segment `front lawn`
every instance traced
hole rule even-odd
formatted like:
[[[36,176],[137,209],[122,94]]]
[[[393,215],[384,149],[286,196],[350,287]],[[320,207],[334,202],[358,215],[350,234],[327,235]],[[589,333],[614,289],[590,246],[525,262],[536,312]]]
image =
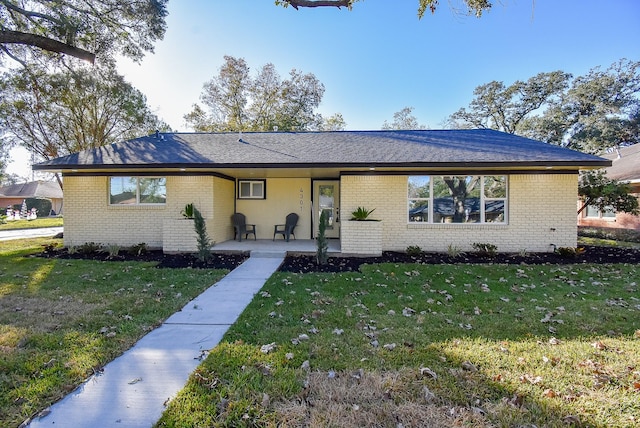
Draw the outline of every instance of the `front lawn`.
[[[226,271],[189,269],[156,269],[154,263],[130,262],[102,262],[83,260],[48,259],[31,256],[42,251],[42,245],[61,245],[61,240],[40,238],[0,242],[0,426],[14,427],[70,392],[86,378],[129,348],[141,337],[222,277]]]
[[[383,264],[363,266],[362,273],[293,274],[275,273],[228,333],[191,377],[189,383],[170,404],[157,427],[216,426],[372,426],[391,427],[442,426],[565,427],[569,426],[630,427],[640,424],[640,271],[637,265],[447,265]]]
[[[7,221],[3,224],[0,224],[0,231],[5,230],[28,229],[40,228],[57,227],[63,226],[63,217],[43,217],[32,220],[23,220]]]

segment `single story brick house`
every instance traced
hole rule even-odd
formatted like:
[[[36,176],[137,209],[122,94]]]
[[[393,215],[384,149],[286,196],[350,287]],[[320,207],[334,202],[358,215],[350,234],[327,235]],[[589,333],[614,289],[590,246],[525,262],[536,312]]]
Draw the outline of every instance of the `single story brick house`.
[[[186,204],[193,203],[203,213],[211,239],[218,243],[235,238],[230,216],[237,211],[246,215],[248,223],[256,224],[257,239],[272,239],[275,224],[283,224],[286,214],[296,212],[300,217],[295,233],[297,239],[313,239],[317,232],[320,212],[326,211],[329,221],[327,236],[340,239],[342,254],[378,254],[384,250],[404,251],[409,246],[417,246],[427,251],[445,251],[451,246],[468,251],[474,243],[492,243],[505,253],[518,251],[545,252],[557,247],[576,247],[576,201],[579,169],[609,167],[609,160],[498,131],[481,129],[455,130],[217,133],[159,133],[35,164],[33,169],[63,173],[65,197],[65,246],[92,242],[125,246],[142,243],[168,251],[194,251],[195,241],[191,226],[179,214]],[[359,207],[375,210],[371,216],[379,222],[349,221],[352,211]]]
[[[48,199],[51,203],[51,209],[54,214],[61,214],[63,207],[63,192],[58,183],[39,180],[34,181],[4,186],[0,188],[0,207],[5,208],[8,206],[13,206],[20,205],[26,199],[32,198],[41,199]],[[51,213],[47,212],[45,213],[37,213],[41,216],[46,216]]]
[[[606,173],[607,177],[628,183],[631,189],[631,193],[640,200],[640,144],[634,144],[604,155],[603,157],[612,161],[612,165],[606,169]],[[640,216],[623,213],[614,212],[613,210],[603,212],[595,207],[588,207],[582,211],[578,219],[578,225],[583,226],[630,229],[640,230]]]

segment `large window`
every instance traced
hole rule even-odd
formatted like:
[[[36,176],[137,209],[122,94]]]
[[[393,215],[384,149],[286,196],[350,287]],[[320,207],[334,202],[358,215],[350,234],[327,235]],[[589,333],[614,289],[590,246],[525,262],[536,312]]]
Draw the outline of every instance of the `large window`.
[[[110,197],[109,201],[111,205],[133,205],[166,204],[166,178],[154,177],[110,177]]]
[[[429,223],[505,223],[507,210],[507,176],[410,176],[408,180],[408,221],[412,223],[424,222]]]

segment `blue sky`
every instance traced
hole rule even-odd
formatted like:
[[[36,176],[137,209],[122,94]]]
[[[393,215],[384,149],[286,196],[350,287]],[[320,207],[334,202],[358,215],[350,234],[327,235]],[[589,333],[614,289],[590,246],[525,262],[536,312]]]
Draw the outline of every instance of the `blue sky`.
[[[640,60],[640,0],[493,0],[494,8],[479,19],[456,13],[449,7],[463,4],[458,0],[441,0],[437,13],[417,19],[418,0],[366,0],[356,3],[352,11],[329,8],[299,9],[275,7],[273,0],[169,0],[166,37],[139,64],[119,60],[119,70],[131,83],[145,94],[152,109],[176,130],[188,131],[182,118],[199,99],[203,84],[217,74],[225,55],[244,58],[253,72],[271,62],[284,80],[292,68],[315,75],[325,86],[325,93],[319,112],[326,116],[341,112],[350,130],[380,129],[385,120],[391,121],[395,112],[409,105],[420,123],[432,128],[440,128],[445,117],[472,101],[474,87],[493,80],[511,83],[516,80],[525,80],[540,72],[560,70],[581,76],[597,65],[605,68],[621,58]]]

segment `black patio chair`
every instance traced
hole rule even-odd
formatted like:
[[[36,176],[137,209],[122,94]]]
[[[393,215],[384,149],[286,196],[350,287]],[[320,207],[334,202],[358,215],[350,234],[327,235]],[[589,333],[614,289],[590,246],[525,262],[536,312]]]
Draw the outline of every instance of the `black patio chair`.
[[[297,213],[291,213],[286,216],[286,220],[285,224],[275,225],[274,230],[273,240],[275,240],[277,234],[281,234],[286,241],[289,242],[291,234],[296,240],[294,231],[297,224],[299,217]]]
[[[234,241],[237,235],[239,241],[242,241],[243,234],[247,240],[249,234],[254,234],[254,240],[256,240],[256,228],[255,224],[247,224],[245,215],[241,213],[236,213],[231,216],[232,222],[234,229]]]

